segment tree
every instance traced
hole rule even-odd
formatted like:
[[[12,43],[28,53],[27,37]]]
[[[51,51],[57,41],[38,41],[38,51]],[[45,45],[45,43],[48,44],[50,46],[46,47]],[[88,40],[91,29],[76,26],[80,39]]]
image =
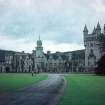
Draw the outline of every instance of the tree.
[[[95,70],[95,73],[98,75],[105,75],[105,53],[100,59],[97,64],[98,64],[98,65]]]
[[[97,37],[98,41],[100,44],[100,48],[102,52],[105,52],[105,35],[103,34],[102,34]]]
[[[98,75],[105,75],[105,35],[100,35],[98,38],[98,40],[100,44],[100,48],[102,53],[104,52],[104,54],[97,63],[98,66],[95,68],[95,73]]]

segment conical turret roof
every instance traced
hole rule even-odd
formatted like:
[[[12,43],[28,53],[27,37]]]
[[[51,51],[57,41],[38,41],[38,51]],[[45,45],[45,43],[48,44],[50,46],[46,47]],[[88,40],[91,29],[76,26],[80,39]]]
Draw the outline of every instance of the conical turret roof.
[[[100,23],[98,22],[97,26],[97,30],[101,30]]]
[[[85,25],[83,32],[84,30],[84,32],[88,32],[87,26]]]
[[[96,33],[96,29],[94,25],[93,33]]]

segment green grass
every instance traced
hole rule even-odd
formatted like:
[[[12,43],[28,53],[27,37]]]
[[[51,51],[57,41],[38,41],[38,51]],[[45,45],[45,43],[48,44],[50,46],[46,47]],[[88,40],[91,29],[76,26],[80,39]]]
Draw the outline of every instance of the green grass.
[[[66,75],[65,78],[67,81],[67,86],[64,93],[64,97],[62,98],[60,104],[58,105],[105,105],[105,76],[97,76],[77,74],[69,74],[71,75]]]
[[[8,91],[12,91],[23,87],[28,86],[32,84],[36,83],[42,80],[47,79],[47,75],[41,74],[34,75],[32,78],[31,74],[26,73],[28,74],[23,74],[17,73],[19,74],[14,73],[10,73],[6,74],[7,73],[4,74],[0,74],[0,93],[7,92]]]

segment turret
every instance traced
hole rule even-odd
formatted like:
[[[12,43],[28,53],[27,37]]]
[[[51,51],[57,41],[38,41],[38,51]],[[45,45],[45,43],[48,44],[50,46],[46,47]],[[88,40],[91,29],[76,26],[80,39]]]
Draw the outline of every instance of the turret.
[[[94,25],[93,34],[97,33],[96,32],[96,29]]]
[[[86,36],[88,35],[88,30],[86,24],[83,31],[85,37]]]
[[[43,57],[43,52],[42,41],[40,39],[40,35],[39,38],[37,41],[36,53],[36,57]]]
[[[88,35],[88,30],[86,24],[83,31],[84,37],[84,45],[86,48],[86,38]]]
[[[40,39],[40,34],[39,36],[39,40],[37,40],[37,47],[42,47],[42,41]]]
[[[99,22],[98,22],[96,30],[97,35],[100,35],[101,33],[101,28]]]

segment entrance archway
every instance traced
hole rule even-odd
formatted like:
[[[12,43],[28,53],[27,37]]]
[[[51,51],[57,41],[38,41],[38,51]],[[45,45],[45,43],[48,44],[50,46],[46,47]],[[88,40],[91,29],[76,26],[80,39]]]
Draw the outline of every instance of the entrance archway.
[[[6,67],[5,69],[8,74],[10,71],[10,67]]]

